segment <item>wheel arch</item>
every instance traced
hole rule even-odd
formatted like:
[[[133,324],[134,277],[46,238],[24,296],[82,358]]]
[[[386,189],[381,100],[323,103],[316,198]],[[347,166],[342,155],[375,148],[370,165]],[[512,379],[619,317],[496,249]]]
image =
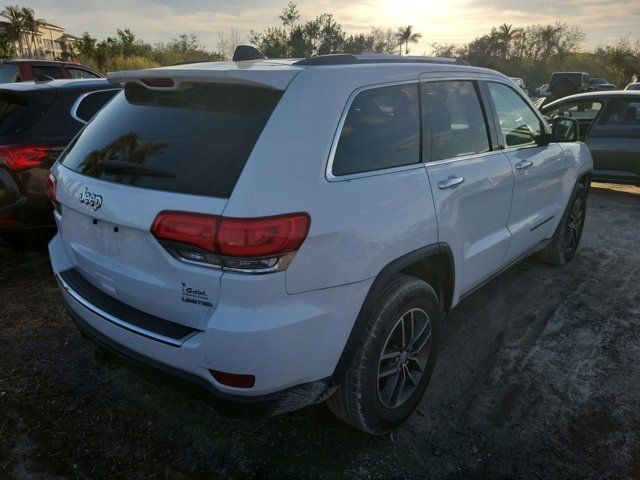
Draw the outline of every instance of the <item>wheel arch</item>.
[[[590,170],[583,172],[578,178],[578,179],[577,183],[581,183],[583,185],[589,190],[592,178],[592,170]]]
[[[333,383],[337,385],[341,383],[348,369],[355,354],[362,344],[367,322],[376,302],[386,287],[396,274],[405,274],[419,278],[430,284],[437,294],[443,310],[448,311],[451,307],[453,297],[455,281],[455,269],[453,255],[450,247],[445,243],[435,243],[421,248],[404,255],[391,262],[382,269],[376,277],[366,296],[333,374]]]

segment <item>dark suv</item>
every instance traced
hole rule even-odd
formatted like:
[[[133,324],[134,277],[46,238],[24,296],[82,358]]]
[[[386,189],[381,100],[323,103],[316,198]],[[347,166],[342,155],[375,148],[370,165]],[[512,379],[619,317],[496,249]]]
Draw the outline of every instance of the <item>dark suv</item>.
[[[20,59],[12,60],[0,60],[0,83],[9,83],[27,81],[43,81],[59,79],[90,79],[103,78],[103,75],[88,67],[83,65],[66,62]]]
[[[591,90],[589,74],[584,72],[553,72],[549,82],[549,91],[551,92],[551,96],[550,100],[556,100],[574,94],[586,92]]]
[[[83,126],[119,89],[105,80],[94,80],[61,80],[39,83],[27,82],[2,85],[0,89],[0,238],[15,246],[35,245],[47,240],[56,231],[50,202],[45,193],[48,170],[60,153]]]

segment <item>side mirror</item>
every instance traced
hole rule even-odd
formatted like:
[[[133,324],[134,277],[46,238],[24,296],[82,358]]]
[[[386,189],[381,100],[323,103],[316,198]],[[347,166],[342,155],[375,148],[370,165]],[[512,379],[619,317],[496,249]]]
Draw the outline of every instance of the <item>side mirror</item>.
[[[579,138],[579,125],[577,120],[569,117],[557,116],[552,121],[552,133],[551,137],[553,142],[576,142]]]

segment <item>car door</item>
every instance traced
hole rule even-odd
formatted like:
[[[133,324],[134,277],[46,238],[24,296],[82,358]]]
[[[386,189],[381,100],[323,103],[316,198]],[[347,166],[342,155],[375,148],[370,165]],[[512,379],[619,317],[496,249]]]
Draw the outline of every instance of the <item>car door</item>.
[[[577,120],[579,127],[579,141],[585,141],[589,131],[594,122],[601,112],[603,108],[603,102],[602,98],[596,97],[590,97],[586,98],[581,98],[567,101],[549,108],[548,107],[542,108],[543,114],[549,118],[553,118],[559,116],[569,117]]]
[[[505,262],[511,262],[529,251],[543,240],[552,236],[557,220],[563,213],[562,195],[563,179],[568,170],[562,149],[556,142],[541,146],[537,141],[548,128],[536,110],[510,86],[505,83],[490,81],[485,84],[491,103],[500,144],[514,171],[515,179],[511,209],[508,224],[511,239],[505,258]]]
[[[587,144],[593,157],[595,174],[600,178],[636,183],[640,182],[640,95],[625,95],[618,97],[612,97],[591,129],[586,139]]]
[[[433,195],[438,225],[438,241],[448,244],[452,251],[456,267],[456,295],[465,294],[501,268],[508,245],[510,235],[507,224],[511,204],[514,176],[508,159],[497,147],[495,131],[489,122],[482,103],[478,83],[473,79],[430,80],[421,81],[421,91],[423,126],[423,156]]]

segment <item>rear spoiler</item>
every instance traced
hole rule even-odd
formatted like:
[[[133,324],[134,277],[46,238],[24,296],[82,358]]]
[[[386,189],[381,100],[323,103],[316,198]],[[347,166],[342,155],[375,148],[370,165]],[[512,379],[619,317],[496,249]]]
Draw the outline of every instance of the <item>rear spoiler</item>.
[[[211,83],[219,83],[250,86],[280,90],[285,90],[291,81],[304,68],[285,65],[268,65],[257,67],[248,66],[244,68],[238,68],[238,64],[231,62],[218,62],[214,63],[190,64],[182,66],[130,71],[110,72],[106,75],[108,81],[119,86],[123,86],[128,83],[135,83],[153,90],[179,90],[190,87],[194,84]]]

